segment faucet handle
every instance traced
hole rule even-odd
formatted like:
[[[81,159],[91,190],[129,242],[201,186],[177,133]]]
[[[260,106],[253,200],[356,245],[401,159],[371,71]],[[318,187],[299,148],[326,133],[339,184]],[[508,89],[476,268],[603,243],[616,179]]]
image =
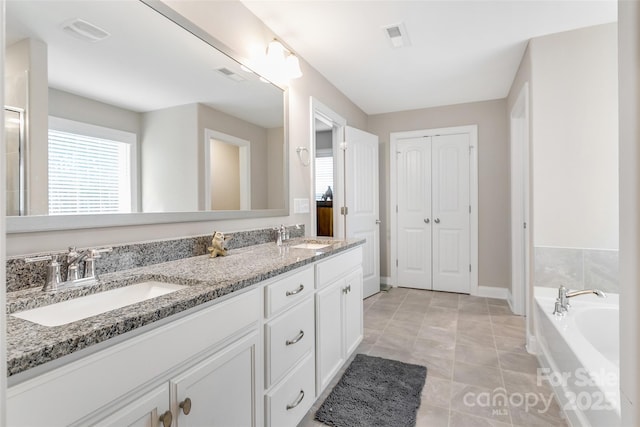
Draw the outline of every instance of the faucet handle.
[[[28,257],[24,259],[26,263],[31,263],[41,261],[45,261],[50,260],[51,262],[47,267],[47,277],[46,282],[42,289],[44,291],[58,291],[58,285],[62,282],[60,268],[60,264],[58,261],[58,255],[46,255],[44,256],[32,257]]]

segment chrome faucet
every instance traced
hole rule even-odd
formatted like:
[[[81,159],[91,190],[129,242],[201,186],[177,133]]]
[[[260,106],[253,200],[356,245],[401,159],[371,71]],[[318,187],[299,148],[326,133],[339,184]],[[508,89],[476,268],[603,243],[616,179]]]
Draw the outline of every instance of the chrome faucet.
[[[69,250],[66,256],[67,260],[67,281],[70,282],[79,280],[83,277],[80,273],[80,263],[86,259],[89,255],[89,251],[78,252],[75,247],[69,247]]]
[[[558,296],[556,300],[553,314],[557,316],[564,316],[568,310],[570,306],[569,299],[577,296],[590,294],[594,294],[602,298],[606,297],[606,294],[602,291],[597,289],[593,289],[574,291],[570,291],[564,286],[560,286],[558,290]]]
[[[282,223],[280,227],[275,229],[277,235],[276,239],[276,243],[278,246],[282,246],[285,241],[289,238],[289,234],[284,224],[283,225]]]

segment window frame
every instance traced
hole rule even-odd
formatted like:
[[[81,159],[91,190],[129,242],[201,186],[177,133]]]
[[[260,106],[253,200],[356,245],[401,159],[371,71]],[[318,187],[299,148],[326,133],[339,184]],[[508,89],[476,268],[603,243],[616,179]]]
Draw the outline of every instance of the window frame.
[[[53,116],[49,116],[48,130],[70,133],[95,138],[110,140],[124,143],[129,145],[129,157],[130,189],[130,199],[131,212],[119,212],[118,214],[136,213],[140,211],[139,186],[138,149],[138,137],[136,133],[92,124]],[[47,140],[47,149],[50,144]],[[97,212],[89,214],[102,214]]]

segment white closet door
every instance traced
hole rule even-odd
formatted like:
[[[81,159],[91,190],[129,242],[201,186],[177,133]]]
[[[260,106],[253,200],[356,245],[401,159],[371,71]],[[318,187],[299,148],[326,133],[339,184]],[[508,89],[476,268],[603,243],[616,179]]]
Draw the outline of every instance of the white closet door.
[[[470,292],[470,229],[469,134],[455,134],[436,136],[432,137],[432,177],[433,257],[432,265],[433,271],[433,289],[442,291],[466,293]]]
[[[399,286],[426,289],[432,289],[431,252],[431,230],[432,226],[431,209],[431,150],[430,137],[407,138],[398,142],[396,151],[397,173],[397,255],[398,263],[397,270]]]
[[[346,126],[345,131],[346,146],[345,157],[345,204],[349,210],[346,216],[346,238],[365,238],[366,242],[363,246],[363,297],[365,298],[380,291],[379,221],[379,198],[378,181],[379,177],[378,162],[378,137],[358,129]]]

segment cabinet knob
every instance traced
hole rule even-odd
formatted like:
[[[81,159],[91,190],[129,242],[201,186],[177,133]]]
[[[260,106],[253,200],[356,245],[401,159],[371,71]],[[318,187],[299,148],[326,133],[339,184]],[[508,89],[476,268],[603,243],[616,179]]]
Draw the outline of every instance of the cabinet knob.
[[[430,219],[428,218],[426,218],[423,220],[425,224],[429,224],[430,223]]]
[[[302,401],[304,398],[305,394],[303,390],[300,390],[299,396],[297,398],[293,403],[289,404],[287,404],[286,409],[289,410],[293,409],[299,405]]]
[[[180,403],[179,402],[179,406],[182,410],[184,414],[184,415],[188,415],[190,413],[192,404],[191,400],[188,396],[185,400]]]
[[[167,410],[166,412],[162,414],[159,418],[159,420],[162,424],[165,427],[170,427],[172,423],[172,418],[173,418],[172,414],[170,410]]]
[[[440,223],[440,219],[439,218],[435,218],[434,221],[436,224]]]
[[[303,284],[300,284],[298,288],[297,289],[292,291],[288,291],[286,292],[286,296],[290,296],[295,295],[301,292],[304,288]]]

